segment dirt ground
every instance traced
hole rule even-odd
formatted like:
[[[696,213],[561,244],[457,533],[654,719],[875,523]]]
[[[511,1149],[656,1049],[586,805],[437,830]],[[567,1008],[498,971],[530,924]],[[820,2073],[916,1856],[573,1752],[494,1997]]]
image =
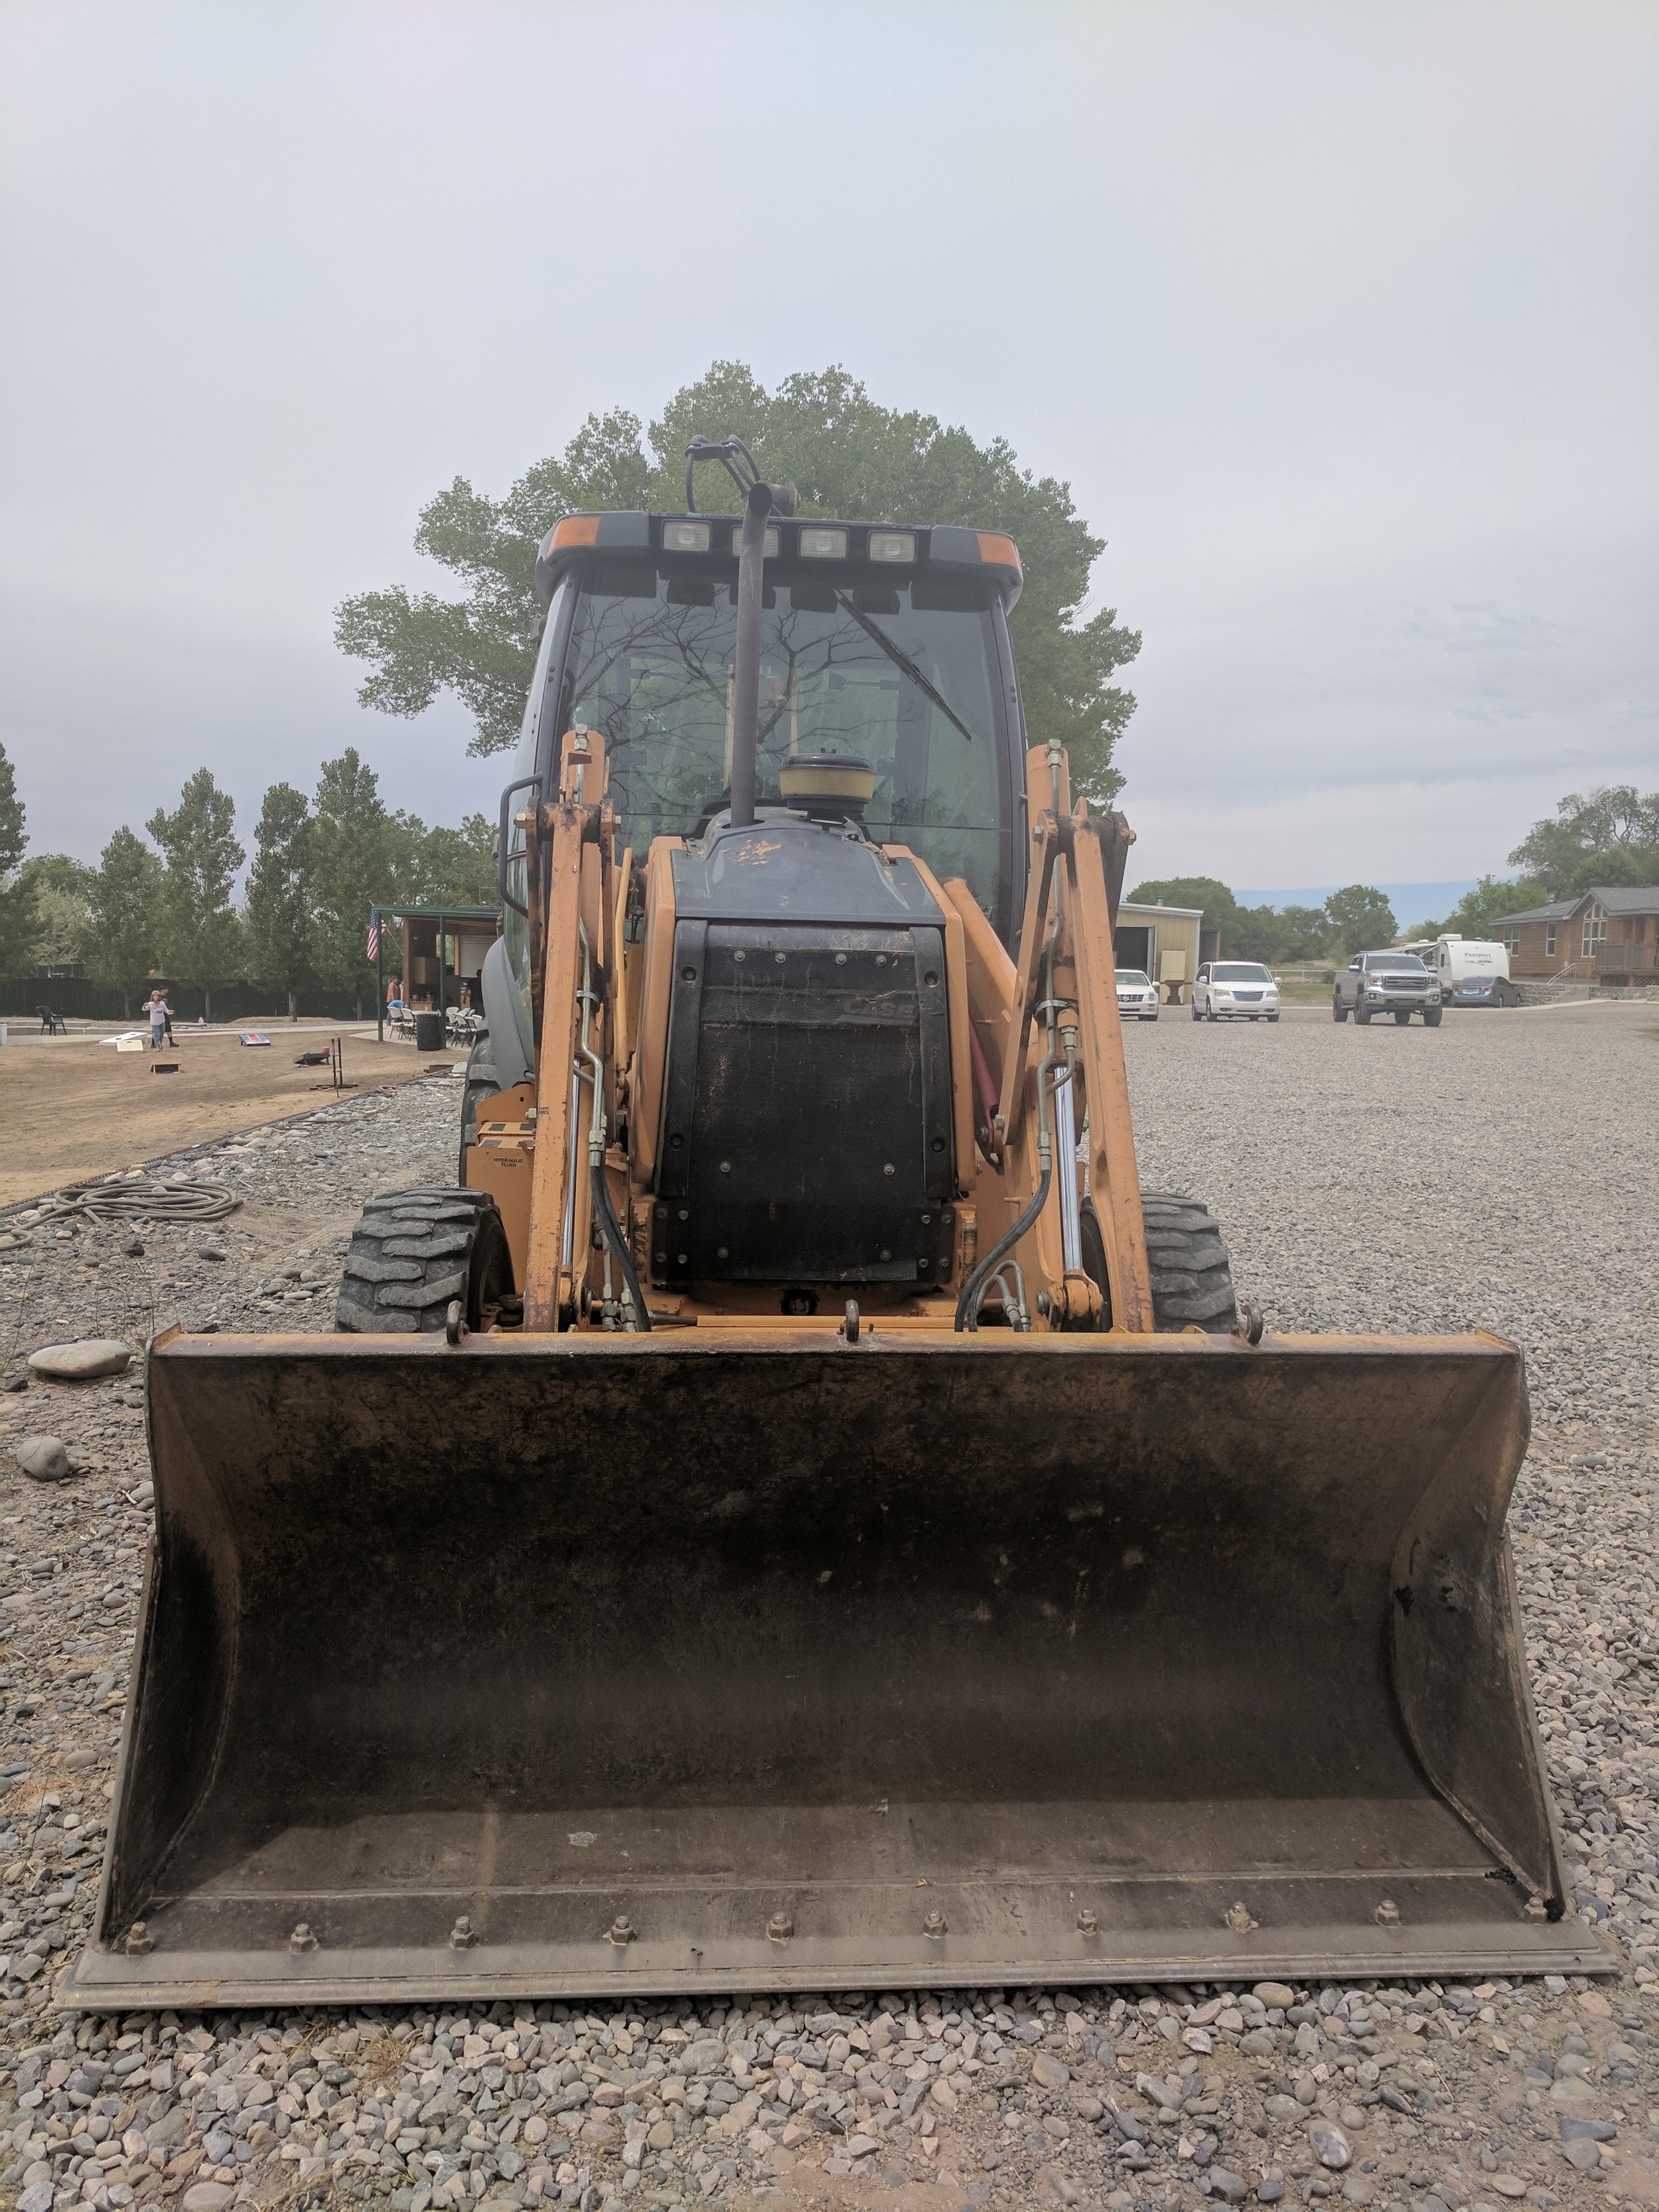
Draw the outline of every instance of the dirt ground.
[[[157,1054],[122,1052],[91,1034],[50,1039],[14,1035],[0,1055],[0,1206],[33,1198],[74,1181],[124,1170],[195,1144],[204,1143],[316,1108],[329,1082],[327,1068],[295,1066],[299,1053],[325,1048],[331,1036],[342,1036],[345,1079],[360,1090],[404,1080],[465,1055],[450,1051],[420,1056],[407,1041],[377,1042],[373,1030],[301,1023],[266,1027],[269,1048],[244,1047],[235,1031],[179,1032],[177,1045]],[[176,1073],[157,1073],[167,1062],[177,1062]]]

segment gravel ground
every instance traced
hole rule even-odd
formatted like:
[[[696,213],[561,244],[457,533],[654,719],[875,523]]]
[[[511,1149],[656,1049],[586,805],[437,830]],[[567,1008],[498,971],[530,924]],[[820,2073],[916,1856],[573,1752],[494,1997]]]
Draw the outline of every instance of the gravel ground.
[[[1535,1436],[1513,1516],[1534,1686],[1582,1912],[1607,1930],[1626,1964],[1613,1980],[1307,1988],[1012,1990],[649,2006],[626,2016],[550,2004],[447,2011],[60,2019],[52,1990],[88,1923],[149,1521],[138,1388],[130,1376],[0,1397],[0,2202],[37,2212],[82,2203],[446,2206],[475,2202],[673,2206],[763,2195],[783,2205],[894,2204],[933,2212],[1029,2203],[1196,2211],[1197,2198],[1349,2202],[1437,2212],[1659,2201],[1659,1983],[1653,1797],[1659,1784],[1652,1541],[1655,1014],[1647,1006],[1451,1015],[1438,1031],[1354,1029],[1291,1014],[1279,1026],[1137,1025],[1127,1040],[1145,1181],[1208,1199],[1232,1243],[1239,1281],[1279,1328],[1501,1331],[1528,1351]],[[166,1325],[325,1329],[337,1261],[364,1195],[453,1173],[455,1089],[437,1080],[368,1095],[160,1167],[231,1188],[244,1203],[223,1222],[130,1230],[0,1217],[0,1335],[8,1378],[40,1344]],[[64,1442],[71,1471],[59,1484],[27,1480],[14,1462],[21,1438],[46,1431]]]

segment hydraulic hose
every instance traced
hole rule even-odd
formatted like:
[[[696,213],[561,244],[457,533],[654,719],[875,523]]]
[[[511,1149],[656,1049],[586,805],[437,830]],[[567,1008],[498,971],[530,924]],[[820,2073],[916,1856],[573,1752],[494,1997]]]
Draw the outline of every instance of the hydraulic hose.
[[[1019,1217],[970,1275],[959,1295],[954,1319],[954,1331],[977,1333],[980,1301],[999,1265],[1038,1219],[1049,1195],[1053,1176],[1053,1148],[1049,1138],[1048,1103],[1059,1085],[1049,1079],[1058,1057],[1051,1050],[1038,1070],[1040,1143],[1042,1170],[1036,1192]],[[1071,1079],[1069,1065],[1059,1078],[1061,1084]]]
[[[623,1323],[628,1330],[650,1333],[652,1325],[625,1242],[612,1207],[605,1173],[605,1132],[603,1064],[590,1043],[592,1010],[600,1001],[594,989],[594,964],[585,927],[578,924],[584,960],[584,981],[581,993],[581,1031],[575,1071],[579,1079],[585,1074],[592,1089],[592,1109],[589,1131],[590,1194],[594,1219],[599,1224],[609,1254],[617,1261],[633,1312]],[[608,1261],[605,1291],[607,1313],[611,1297]]]
[[[602,1159],[592,1159],[590,1165],[592,1196],[594,1214],[607,1243],[617,1262],[634,1311],[629,1328],[648,1334],[653,1327],[628,1248],[612,1206]]]

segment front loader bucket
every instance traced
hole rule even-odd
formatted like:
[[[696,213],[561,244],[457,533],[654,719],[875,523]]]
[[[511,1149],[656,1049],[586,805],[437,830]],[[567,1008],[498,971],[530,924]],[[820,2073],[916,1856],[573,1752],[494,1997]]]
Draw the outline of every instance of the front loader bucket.
[[[823,1334],[707,1328],[641,1336],[181,1338],[159,1344],[149,1370],[159,1531],[96,1933],[64,1994],[82,2008],[428,2001],[663,1992],[1603,1970],[1613,1962],[1566,1905],[1522,1667],[1503,1517],[1526,1437],[1520,1355],[1497,1340],[939,1337],[878,1328],[853,1346]]]

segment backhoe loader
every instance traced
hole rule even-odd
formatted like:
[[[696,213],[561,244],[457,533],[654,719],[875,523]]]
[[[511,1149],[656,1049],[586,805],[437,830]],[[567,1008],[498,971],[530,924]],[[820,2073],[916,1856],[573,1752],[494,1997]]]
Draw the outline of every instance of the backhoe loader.
[[[504,936],[483,979],[490,1035],[468,1082],[460,1182],[376,1199],[350,1244],[332,1336],[163,1336],[148,1363],[157,1531],[96,1929],[65,1995],[112,2008],[1026,1984],[1598,1971],[1611,1960],[1570,1907],[1524,1670],[1504,1518],[1528,1434],[1522,1357],[1498,1338],[1276,1335],[1235,1294],[1219,1227],[1197,1199],[1139,1188],[1115,988],[1114,921],[1130,831],[1073,797],[1061,749],[1026,744],[1006,620],[1023,580],[1014,544],[989,531],[805,520],[733,441],[689,457],[686,513],[574,514],[550,530],[536,569],[545,625],[501,829]],[[698,513],[692,470],[713,461],[735,481],[739,514]]]

